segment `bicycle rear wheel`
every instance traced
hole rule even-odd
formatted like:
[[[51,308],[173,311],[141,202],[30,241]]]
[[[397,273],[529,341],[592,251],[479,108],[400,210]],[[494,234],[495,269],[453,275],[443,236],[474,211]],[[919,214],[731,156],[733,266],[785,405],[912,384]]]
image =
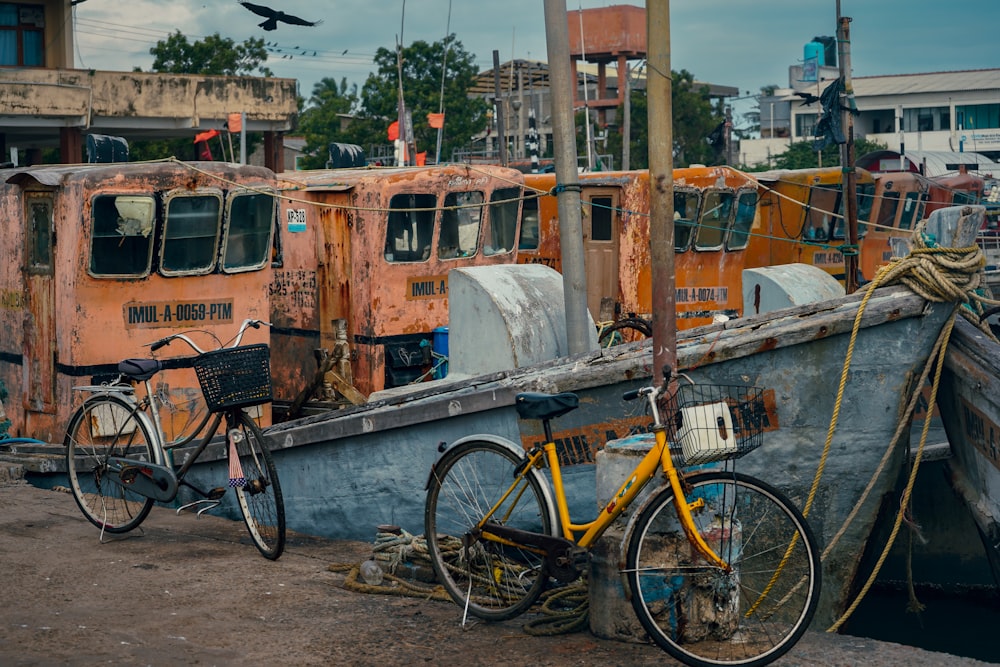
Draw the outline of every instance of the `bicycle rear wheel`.
[[[114,395],[97,395],[89,398],[72,414],[64,440],[66,447],[66,467],[70,488],[77,504],[86,518],[95,525],[110,533],[123,533],[134,529],[146,518],[154,504],[154,500],[134,492],[107,474],[107,459],[112,456],[125,457],[154,463],[153,439],[142,421],[136,417],[132,403]]]
[[[228,413],[226,417],[227,431],[227,441],[234,440],[240,465],[236,468],[227,448],[227,458],[230,464],[230,484],[234,487],[238,503],[253,542],[264,557],[274,561],[279,558],[285,546],[286,530],[283,498],[273,458],[260,429],[252,419],[241,410]],[[233,476],[237,469],[242,473],[242,479]]]
[[[490,441],[470,441],[453,447],[433,466],[425,507],[425,536],[430,559],[438,580],[455,601],[477,617],[488,620],[503,620],[515,617],[529,608],[540,596],[548,578],[546,564],[543,557],[526,549],[481,539],[476,527],[485,514],[515,484],[515,471],[524,458],[505,446]],[[539,473],[530,469],[491,518],[505,526],[552,535],[552,524]]]
[[[626,564],[633,608],[650,637],[674,658],[697,667],[721,665],[764,666],[787,652],[799,639],[814,616],[820,589],[820,559],[815,539],[800,511],[776,489],[749,476],[732,473],[710,472],[690,477],[687,481],[693,487],[687,502],[704,500],[704,507],[693,511],[695,522],[707,544],[733,567],[729,573],[707,563],[692,549],[678,521],[670,488],[660,493],[641,513],[629,540]]]

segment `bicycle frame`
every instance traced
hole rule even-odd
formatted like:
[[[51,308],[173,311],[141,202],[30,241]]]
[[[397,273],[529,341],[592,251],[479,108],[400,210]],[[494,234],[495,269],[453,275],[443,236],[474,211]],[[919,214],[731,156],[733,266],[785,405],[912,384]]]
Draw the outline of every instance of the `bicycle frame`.
[[[674,463],[668,446],[666,428],[661,424],[655,403],[660,390],[652,390],[646,395],[653,409],[655,446],[651,448],[594,520],[583,523],[573,523],[570,516],[555,443],[550,440],[541,446],[532,448],[511,485],[479,523],[478,528],[483,539],[511,545],[511,540],[489,532],[488,522],[507,498],[513,494],[523,492],[527,487],[526,475],[530,469],[541,466],[543,458],[550,470],[562,537],[585,549],[590,548],[631,504],[642,490],[661,468],[672,489],[675,510],[688,540],[709,563],[728,572],[732,568],[704,540],[695,525],[691,512],[704,506],[704,500],[700,498],[689,503],[684,492],[680,474]],[[582,532],[577,540],[575,535]]]

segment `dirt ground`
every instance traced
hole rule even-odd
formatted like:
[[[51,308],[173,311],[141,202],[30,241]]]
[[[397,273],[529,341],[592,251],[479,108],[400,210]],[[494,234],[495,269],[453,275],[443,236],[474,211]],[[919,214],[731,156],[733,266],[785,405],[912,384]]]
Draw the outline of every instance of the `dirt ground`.
[[[676,664],[655,646],[600,640],[586,631],[547,637],[525,635],[522,626],[531,616],[500,624],[477,623],[462,629],[460,608],[452,603],[406,596],[370,594],[345,588],[346,568],[369,557],[373,545],[292,535],[283,557],[275,563],[262,558],[246,538],[243,523],[155,508],[140,531],[99,544],[99,531],[83,519],[70,494],[16,483],[0,486],[0,665],[358,665],[445,664],[468,665],[663,665]],[[986,663],[865,639],[810,633],[777,665],[843,665],[972,666]]]

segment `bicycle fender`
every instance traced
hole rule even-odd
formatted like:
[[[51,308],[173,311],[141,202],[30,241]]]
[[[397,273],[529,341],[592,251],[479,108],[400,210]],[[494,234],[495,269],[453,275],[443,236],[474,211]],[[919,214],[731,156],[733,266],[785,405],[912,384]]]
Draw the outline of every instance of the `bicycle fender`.
[[[432,466],[425,484],[425,490],[429,489],[436,467],[445,454],[454,447],[470,441],[485,441],[499,445],[509,450],[522,459],[526,459],[524,448],[520,445],[506,438],[492,434],[475,434],[465,436],[449,444],[442,452]],[[558,515],[548,479],[535,468],[526,473],[535,477],[539,484],[550,520],[548,525],[552,526],[553,535],[558,536],[562,534],[559,525]]]

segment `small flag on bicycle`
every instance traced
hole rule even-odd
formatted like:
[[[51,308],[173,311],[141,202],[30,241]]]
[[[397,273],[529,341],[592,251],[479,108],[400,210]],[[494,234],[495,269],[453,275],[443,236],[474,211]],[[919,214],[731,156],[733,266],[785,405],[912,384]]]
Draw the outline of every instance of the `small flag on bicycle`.
[[[235,441],[231,434],[228,439],[229,443],[229,450],[228,454],[229,462],[229,485],[231,488],[244,487],[246,482],[237,450]]]

